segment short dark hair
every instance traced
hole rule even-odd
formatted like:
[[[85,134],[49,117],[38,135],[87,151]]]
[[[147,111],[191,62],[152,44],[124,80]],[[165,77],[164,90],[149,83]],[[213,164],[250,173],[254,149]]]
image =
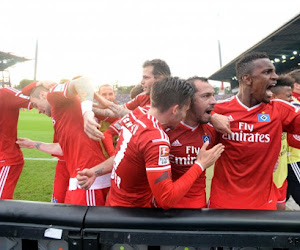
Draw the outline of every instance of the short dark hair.
[[[292,87],[292,86],[294,82],[294,80],[291,76],[287,75],[280,75],[277,80],[277,82],[275,86],[271,89],[272,92],[276,94],[279,92],[282,87]]]
[[[236,75],[239,81],[241,80],[243,75],[247,74],[251,74],[253,69],[253,61],[258,59],[262,59],[264,58],[269,59],[268,55],[264,52],[252,52],[244,55],[237,61],[235,67],[236,71]]]
[[[157,108],[160,112],[164,112],[174,105],[179,105],[179,108],[181,108],[187,104],[188,102],[192,100],[194,93],[194,89],[191,84],[184,80],[177,77],[166,77],[159,81],[158,81],[153,84],[150,96],[151,98],[151,106]]]
[[[294,84],[295,83],[299,83],[300,85],[300,69],[295,69],[297,70],[294,70],[288,73],[289,77],[290,75],[294,80],[294,83],[293,83],[292,88],[294,88]]]
[[[30,97],[39,98],[40,100],[40,94],[42,91],[49,92],[49,89],[45,88],[45,87],[41,85],[36,87],[35,87],[30,94]]]
[[[186,81],[190,83],[193,87],[194,88],[195,88],[195,84],[194,83],[196,80],[204,82],[207,82],[208,84],[208,78],[204,77],[194,76],[189,78],[186,80]]]
[[[152,60],[148,60],[144,62],[143,67],[144,68],[149,66],[153,66],[153,72],[152,72],[155,77],[159,76],[163,76],[167,77],[171,76],[171,72],[169,67],[166,62],[160,59],[154,59]]]

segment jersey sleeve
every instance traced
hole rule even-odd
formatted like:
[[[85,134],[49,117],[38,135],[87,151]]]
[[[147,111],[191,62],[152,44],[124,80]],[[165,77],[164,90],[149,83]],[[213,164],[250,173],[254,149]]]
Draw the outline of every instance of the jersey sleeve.
[[[299,134],[300,136],[300,113],[299,108],[293,106],[293,105],[286,103],[282,102],[278,102],[278,105],[280,105],[278,109],[279,110],[281,119],[282,119],[283,131],[286,132],[293,134]]]
[[[30,104],[29,97],[23,94],[22,93],[22,92],[12,88],[3,88],[3,96],[0,97],[5,99],[6,104],[8,104],[16,108],[25,108],[30,109]]]
[[[124,104],[123,103],[123,107],[128,108],[126,109],[132,110],[136,109],[139,105],[139,101],[138,100],[139,96],[136,96],[135,98],[128,102]]]
[[[115,155],[115,148],[113,144],[113,137],[114,135],[118,135],[115,131],[109,128],[104,132],[104,137],[105,137],[102,141],[104,147],[109,156],[111,156]]]
[[[200,176],[203,171],[199,165],[195,164],[180,178],[175,182],[173,183],[171,176],[171,167],[169,159],[169,151],[170,149],[168,143],[152,143],[147,147],[145,155],[146,167],[146,171],[149,184],[153,194],[158,206],[164,209],[168,209],[172,207],[180,200],[181,200],[191,187],[196,179]]]
[[[289,134],[288,132],[287,137],[287,141],[289,146],[295,148],[300,149],[300,135],[293,134]]]

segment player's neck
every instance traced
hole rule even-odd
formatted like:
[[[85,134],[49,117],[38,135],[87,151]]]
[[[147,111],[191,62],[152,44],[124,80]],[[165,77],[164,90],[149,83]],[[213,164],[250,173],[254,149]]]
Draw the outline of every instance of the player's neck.
[[[252,98],[251,94],[246,92],[247,91],[239,91],[237,95],[238,98],[241,103],[242,103],[249,108],[250,108],[260,103],[256,100],[257,99]]]
[[[198,122],[194,114],[193,114],[188,111],[186,116],[184,120],[182,121],[186,124],[191,127],[196,127],[198,124]]]
[[[148,110],[148,114],[149,114],[158,120],[158,121],[164,129],[168,128],[168,117],[164,114],[166,113],[162,113],[157,109],[153,107],[150,107],[149,112]]]

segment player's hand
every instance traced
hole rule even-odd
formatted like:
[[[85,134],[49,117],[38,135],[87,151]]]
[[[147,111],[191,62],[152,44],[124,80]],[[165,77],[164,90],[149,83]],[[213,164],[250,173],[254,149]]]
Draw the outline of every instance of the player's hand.
[[[98,102],[98,108],[103,109],[109,108],[111,106],[112,102],[106,99],[97,93],[95,91],[94,95],[94,99]]]
[[[211,116],[211,123],[217,132],[219,132],[223,134],[230,134],[233,132],[230,129],[230,122],[227,116],[222,115],[215,113]]]
[[[47,80],[41,80],[43,81],[38,81],[36,85],[37,86],[42,86],[48,89],[52,88],[54,86],[58,84],[53,81]]]
[[[84,122],[84,130],[88,137],[94,140],[98,141],[104,138],[104,136],[102,132],[100,130],[99,132],[100,124],[97,123],[94,117],[94,113],[91,111],[86,111],[83,116]]]
[[[208,150],[206,150],[209,143],[210,142],[206,141],[201,148],[199,153],[197,156],[197,160],[203,167],[205,169],[213,165],[217,159],[221,156],[221,154],[224,150],[224,145],[220,143],[216,145],[212,148]]]
[[[22,148],[28,148],[30,149],[35,148],[36,141],[33,141],[29,139],[25,138],[17,138],[17,139],[16,143]]]
[[[94,182],[96,178],[96,175],[94,171],[90,169],[83,169],[82,171],[78,171],[76,177],[78,181],[78,185],[83,189],[88,190]]]

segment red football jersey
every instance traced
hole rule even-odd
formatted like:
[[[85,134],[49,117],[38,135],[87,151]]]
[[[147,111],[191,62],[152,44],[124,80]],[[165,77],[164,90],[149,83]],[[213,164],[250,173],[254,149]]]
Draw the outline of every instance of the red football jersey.
[[[1,108],[0,117],[0,166],[13,165],[18,165],[24,163],[22,151],[20,150],[19,145],[16,144],[17,136],[17,126],[19,115],[19,108],[29,108],[30,104],[29,97],[24,95],[19,91],[13,88],[0,88],[0,110]]]
[[[51,106],[51,114],[54,128],[57,139],[63,151],[64,157],[70,174],[70,178],[75,178],[78,171],[86,168],[90,168],[106,160],[102,152],[99,142],[93,140],[88,137],[84,131],[83,124],[83,119],[81,109],[81,104],[78,97],[67,98],[67,91],[68,83],[65,84],[59,84],[51,89],[47,96],[48,101]]]
[[[237,97],[235,97],[219,102],[215,107],[215,112],[229,117],[231,125],[232,134],[220,135],[220,142],[225,145],[225,150],[215,164],[214,176],[212,182],[210,202],[210,207],[215,208],[257,209],[276,209],[276,188],[272,181],[273,171],[275,165],[280,151],[281,143],[281,135],[283,131],[292,133],[299,134],[300,130],[300,114],[295,107],[284,101],[280,100],[272,100],[269,104],[262,103],[250,108],[243,105]]]
[[[202,146],[204,142],[209,141],[210,143],[209,148],[216,143],[216,139],[215,132],[213,127],[207,124],[202,124],[195,127],[192,127],[182,122],[173,130],[168,130],[167,133],[169,137],[171,146],[170,153],[170,160],[171,164],[172,176],[173,181],[175,181],[179,178],[193,165]],[[174,207],[177,208],[202,208],[206,207],[206,191],[205,193],[206,182],[205,171],[195,182],[188,192],[186,194],[183,199],[178,202]]]
[[[292,92],[293,97],[295,97],[299,102],[300,100],[300,94],[295,92]]]
[[[180,200],[189,189],[197,177],[201,175],[202,169],[196,164],[185,174],[184,178],[182,178],[174,184],[171,179],[171,168],[169,158],[169,152],[170,146],[168,137],[157,120],[149,114],[145,113],[136,116],[132,111],[122,119],[122,128],[117,147],[117,153],[114,160],[114,164],[111,179],[111,188],[106,205],[113,206],[138,207],[152,207],[153,194],[160,207],[169,208]]]
[[[128,102],[124,104],[124,107],[130,110],[133,110],[140,106],[141,107],[148,105],[150,105],[150,96],[144,93],[138,94],[135,98]]]

